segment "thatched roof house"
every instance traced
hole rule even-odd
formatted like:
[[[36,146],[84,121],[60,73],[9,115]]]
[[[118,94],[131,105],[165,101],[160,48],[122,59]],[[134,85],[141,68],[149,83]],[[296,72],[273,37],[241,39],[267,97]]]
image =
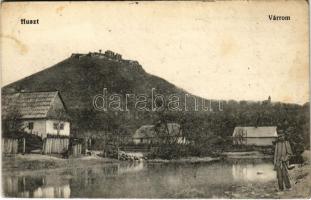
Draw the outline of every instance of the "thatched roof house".
[[[5,117],[13,110],[18,111],[22,119],[46,118],[54,118],[55,114],[52,110],[58,109],[62,109],[66,110],[65,105],[58,91],[52,92],[25,92],[10,94],[2,94],[2,116]]]
[[[157,131],[156,132],[156,127],[153,125],[144,125],[137,129],[133,136],[133,139],[134,143],[138,144],[141,143],[154,143],[158,141],[162,138],[165,137],[169,137],[173,138],[174,137],[178,137],[178,141],[179,143],[183,143],[186,141],[185,140],[182,135],[182,133],[180,129],[180,125],[177,123],[167,123],[168,133],[164,134],[158,134],[159,130]]]
[[[2,94],[2,119],[5,120],[11,118],[14,114],[16,119],[20,120],[23,124],[24,130],[27,132],[38,135],[45,138],[47,134],[58,135],[70,135],[70,127],[69,118],[66,107],[58,91],[53,91],[51,92],[22,92],[10,94]]]

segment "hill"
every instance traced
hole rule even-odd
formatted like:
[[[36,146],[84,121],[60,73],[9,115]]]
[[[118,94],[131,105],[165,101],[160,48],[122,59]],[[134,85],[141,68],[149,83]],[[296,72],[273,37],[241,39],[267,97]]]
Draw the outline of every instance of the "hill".
[[[103,91],[103,88],[107,88],[110,94],[116,93],[118,94],[135,93],[133,94],[145,93],[153,88],[156,88],[158,92],[167,93],[182,93],[183,91],[172,84],[158,77],[149,74],[145,72],[140,64],[136,61],[119,59],[105,54],[95,53],[91,53],[87,54],[72,54],[72,56],[49,68],[34,74],[21,80],[15,82],[3,88],[2,92],[8,92],[12,91],[12,88],[19,91],[40,91],[59,90],[69,110],[76,109],[88,108],[92,107],[92,98]]]
[[[165,80],[156,76],[146,73],[140,64],[136,61],[122,59],[121,55],[107,50],[105,53],[98,52],[85,54],[73,54],[68,58],[42,71],[8,85],[1,89],[3,93],[7,93],[21,91],[59,91],[72,118],[73,130],[79,134],[88,134],[85,132],[102,131],[113,131],[121,124],[127,128],[131,132],[143,124],[153,123],[154,113],[139,111],[133,109],[136,102],[135,96],[128,96],[129,98],[125,99],[126,94],[135,94],[133,95],[146,94],[148,101],[148,107],[151,107],[151,95],[153,87],[156,94],[161,94],[167,97],[171,94],[176,94],[183,98],[186,92]],[[103,88],[107,89],[107,104],[109,99],[109,95],[116,94],[120,95],[122,112],[113,112],[116,110],[109,110],[105,112],[94,109],[93,100],[96,95],[103,95]],[[127,105],[132,112],[124,112]],[[191,99],[187,102],[192,103]]]

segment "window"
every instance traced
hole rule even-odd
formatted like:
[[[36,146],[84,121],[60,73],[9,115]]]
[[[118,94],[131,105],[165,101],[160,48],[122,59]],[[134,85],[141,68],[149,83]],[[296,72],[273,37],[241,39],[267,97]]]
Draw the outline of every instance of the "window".
[[[62,122],[60,125],[60,130],[64,130],[64,124]]]
[[[28,124],[28,128],[29,130],[33,130],[34,124],[33,122],[29,122]]]
[[[64,123],[53,123],[53,128],[54,130],[58,130],[58,126],[59,128],[59,130],[64,130]]]
[[[53,123],[53,128],[54,130],[58,130],[58,123]]]

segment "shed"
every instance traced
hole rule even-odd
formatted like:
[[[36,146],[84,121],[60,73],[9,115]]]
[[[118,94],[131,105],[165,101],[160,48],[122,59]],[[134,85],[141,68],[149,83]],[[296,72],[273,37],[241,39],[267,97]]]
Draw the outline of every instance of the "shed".
[[[277,127],[275,126],[264,126],[260,127],[235,127],[232,137],[233,137],[233,144],[234,144],[254,145],[259,146],[266,146],[273,145],[273,142],[276,140],[277,136]]]

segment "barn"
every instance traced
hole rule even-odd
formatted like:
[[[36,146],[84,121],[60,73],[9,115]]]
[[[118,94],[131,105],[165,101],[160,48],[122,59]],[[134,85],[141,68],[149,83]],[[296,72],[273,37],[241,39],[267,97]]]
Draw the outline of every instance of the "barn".
[[[7,94],[2,94],[2,121],[12,117],[14,114],[16,119],[20,122],[21,126],[25,132],[36,135],[42,138],[42,139],[47,137],[49,135],[70,136],[70,126],[69,117],[66,111],[66,107],[58,91],[54,91],[50,92],[23,92]]]
[[[233,137],[233,144],[237,145],[240,144],[248,145],[265,146],[269,146],[274,144],[272,143],[276,140],[277,136],[277,127],[275,126],[264,126],[260,127],[235,127],[232,137]]]

